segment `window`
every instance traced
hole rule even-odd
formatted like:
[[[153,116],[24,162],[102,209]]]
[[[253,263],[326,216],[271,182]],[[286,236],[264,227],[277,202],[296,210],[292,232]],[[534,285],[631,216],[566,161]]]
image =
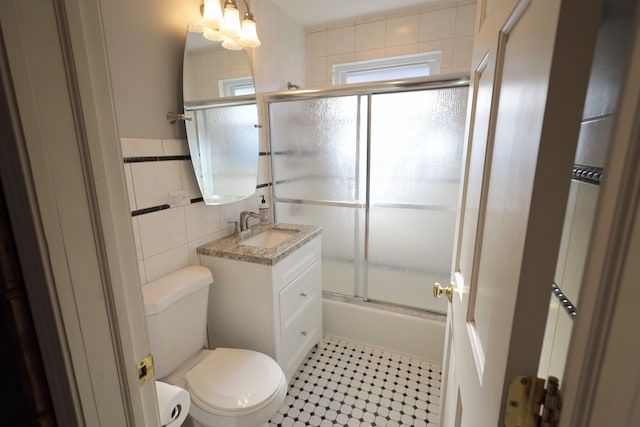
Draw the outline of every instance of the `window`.
[[[220,97],[248,95],[254,94],[255,90],[253,80],[251,76],[237,78],[223,79],[219,80],[219,87]]]
[[[442,51],[434,51],[423,53],[399,56],[337,64],[332,65],[333,85],[349,84],[419,77],[423,77],[439,73]]]

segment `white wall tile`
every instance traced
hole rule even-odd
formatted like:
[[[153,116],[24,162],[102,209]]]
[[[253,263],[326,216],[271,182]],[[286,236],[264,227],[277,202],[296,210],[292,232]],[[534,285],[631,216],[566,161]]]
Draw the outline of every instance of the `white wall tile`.
[[[180,172],[181,186],[182,190],[186,191],[188,199],[193,199],[201,197],[201,193],[198,185],[193,167],[191,161],[179,161]]]
[[[451,38],[447,39],[444,39],[426,42],[420,42],[418,48],[418,52],[426,52],[441,51],[441,69],[451,68],[453,65],[453,60],[454,40]],[[469,57],[469,65],[471,59]]]
[[[615,116],[611,115],[610,116],[600,117],[596,119],[583,121],[581,124],[575,161],[576,164],[596,166],[597,167],[604,167],[606,163],[608,145],[602,141],[609,141],[613,127]]]
[[[312,58],[308,59],[307,71],[308,75],[308,81],[311,86],[315,82],[325,82],[330,81],[330,76],[328,72],[328,67],[327,56],[323,57],[317,58]]]
[[[132,230],[134,235],[134,239],[137,256],[138,261],[139,260],[143,260],[143,256],[142,249],[140,241],[140,233],[139,228],[138,217],[133,217],[132,220]]]
[[[559,378],[563,378],[564,371],[566,362],[573,324],[573,319],[568,315],[564,309],[560,309],[558,314],[557,325],[554,338],[551,358],[549,368],[549,375]]]
[[[158,156],[162,156],[162,144],[161,140],[157,139],[127,138],[121,138],[122,157],[135,157]]]
[[[335,55],[330,55],[327,59],[330,79],[331,81],[331,69],[332,65],[342,63],[346,63],[355,61],[355,52],[350,52],[352,53],[347,53]]]
[[[143,260],[139,260],[138,263],[138,268],[140,285],[146,284],[147,282],[145,269],[144,262]]]
[[[375,21],[357,25],[355,28],[355,50],[357,51],[381,48],[385,47],[386,37],[386,29],[387,23],[386,19],[380,19]],[[336,53],[344,53],[342,52],[333,52]]]
[[[159,254],[184,244],[187,240],[187,235],[184,211],[184,207],[176,207],[138,216],[138,221],[140,233],[140,242],[143,256],[145,259]]]
[[[390,46],[385,49],[385,56],[398,56],[405,55],[414,54],[418,53],[418,49],[419,43],[412,43],[410,44],[406,44],[395,46]]]
[[[217,233],[205,236],[199,239],[193,240],[188,242],[189,260],[189,264],[194,265],[200,265],[200,256],[197,252],[197,248],[208,243],[222,238],[229,234],[226,229]]]
[[[456,16],[455,35],[456,37],[465,36],[472,36],[474,33],[475,22],[476,4],[460,6],[456,8]]]
[[[333,29],[329,30],[327,36],[327,53],[329,56],[353,52],[355,51],[355,25],[351,25],[351,26]]]
[[[467,72],[471,62],[471,52],[474,27],[475,4],[473,0],[457,2],[445,1],[432,3],[419,9],[408,9],[385,15],[375,15],[358,18],[354,21],[345,21],[307,29],[307,47],[314,52],[307,55],[307,81],[311,87],[331,86],[331,68],[332,64],[382,58],[392,56],[434,51],[442,51],[440,73],[463,71]],[[355,28],[355,39],[354,52],[349,51],[351,28]],[[326,55],[321,55],[326,37]],[[384,47],[381,43],[384,26]]]
[[[572,182],[572,191],[575,187],[576,194],[575,203],[575,209],[572,216],[569,220],[570,224],[569,238],[564,266],[564,271],[562,276],[562,280],[557,283],[568,298],[575,304],[578,302],[584,267],[586,260],[588,247],[600,189],[598,186],[582,182]]]
[[[179,269],[189,265],[189,259],[188,244],[183,245],[154,256],[149,257],[144,260],[146,279],[147,283],[157,279]]]
[[[550,301],[544,336],[538,368],[538,376],[546,379],[549,375],[549,369],[553,352],[553,343],[555,336],[558,316],[560,308],[558,299],[552,295]]]
[[[426,12],[420,14],[420,24],[419,41],[428,41],[453,37],[455,33],[456,8],[449,8],[447,9]]]
[[[163,139],[162,142],[163,151],[163,155],[167,156],[180,155],[188,155],[189,151],[186,139]]]
[[[179,161],[157,161],[151,162],[132,163],[131,168],[137,209],[139,209],[161,205],[167,203],[169,199],[169,192],[183,189],[180,174]]]
[[[375,59],[384,58],[386,50],[385,48],[379,48],[381,49],[376,49],[360,51],[357,51],[355,55],[355,60],[357,61]]]
[[[270,172],[271,164],[271,156],[260,156],[259,159],[258,175],[257,179],[257,183],[260,184],[271,183],[271,176]]]
[[[208,206],[203,202],[199,202],[184,206],[187,229],[187,238],[190,241],[202,238],[203,236],[215,234],[221,230],[221,225],[219,209],[214,206]]]
[[[328,53],[327,48],[327,31],[321,31],[317,32],[313,32],[308,34],[307,39],[307,58],[313,58],[327,56]]]
[[[128,195],[129,203],[129,210],[136,210],[137,206],[135,197],[135,193],[132,175],[131,170],[131,164],[124,164],[125,181],[126,181]]]
[[[393,46],[416,43],[419,38],[420,26],[420,15],[407,15],[389,19],[387,20],[386,39],[386,47]]]
[[[468,36],[466,37],[456,37],[454,41],[453,62],[452,67],[461,67],[465,66],[470,67],[473,45],[473,37]]]
[[[242,211],[248,210],[246,201],[243,200],[238,202],[222,205],[219,207],[220,211],[220,217],[222,230],[228,234],[233,232],[233,225],[229,222],[239,221],[239,216]],[[253,210],[257,210],[257,206]]]

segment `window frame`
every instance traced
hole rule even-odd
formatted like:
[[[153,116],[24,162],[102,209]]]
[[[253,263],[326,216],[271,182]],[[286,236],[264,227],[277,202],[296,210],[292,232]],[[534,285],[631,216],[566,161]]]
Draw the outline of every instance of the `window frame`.
[[[350,77],[367,76],[365,75],[388,71],[389,72],[405,70],[417,70],[426,66],[428,69],[428,73],[414,76],[412,77],[423,77],[440,73],[441,66],[442,50],[405,55],[342,63],[332,64],[332,85],[336,85],[353,84],[348,81]],[[392,80],[400,77],[390,75],[388,79],[370,79],[352,83],[360,83],[377,81]]]

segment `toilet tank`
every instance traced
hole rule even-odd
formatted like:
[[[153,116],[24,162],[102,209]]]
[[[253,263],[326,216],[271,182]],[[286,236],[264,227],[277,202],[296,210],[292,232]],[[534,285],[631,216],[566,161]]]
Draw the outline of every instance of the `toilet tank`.
[[[211,273],[207,268],[200,266],[189,266],[142,286],[151,352],[153,356],[156,378],[164,378],[206,346],[207,307],[209,286],[214,282]]]

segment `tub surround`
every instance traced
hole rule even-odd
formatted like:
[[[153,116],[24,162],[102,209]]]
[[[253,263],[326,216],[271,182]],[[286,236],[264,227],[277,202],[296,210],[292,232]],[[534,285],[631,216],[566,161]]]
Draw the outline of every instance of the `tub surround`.
[[[242,236],[234,234],[206,244],[197,248],[197,254],[229,259],[233,260],[266,265],[274,265],[310,241],[321,233],[323,227],[307,225],[276,223],[271,223],[269,224],[259,224],[252,226],[247,234]],[[243,245],[241,243],[262,232],[273,229],[298,231],[285,241],[270,248],[263,248],[255,246]]]

